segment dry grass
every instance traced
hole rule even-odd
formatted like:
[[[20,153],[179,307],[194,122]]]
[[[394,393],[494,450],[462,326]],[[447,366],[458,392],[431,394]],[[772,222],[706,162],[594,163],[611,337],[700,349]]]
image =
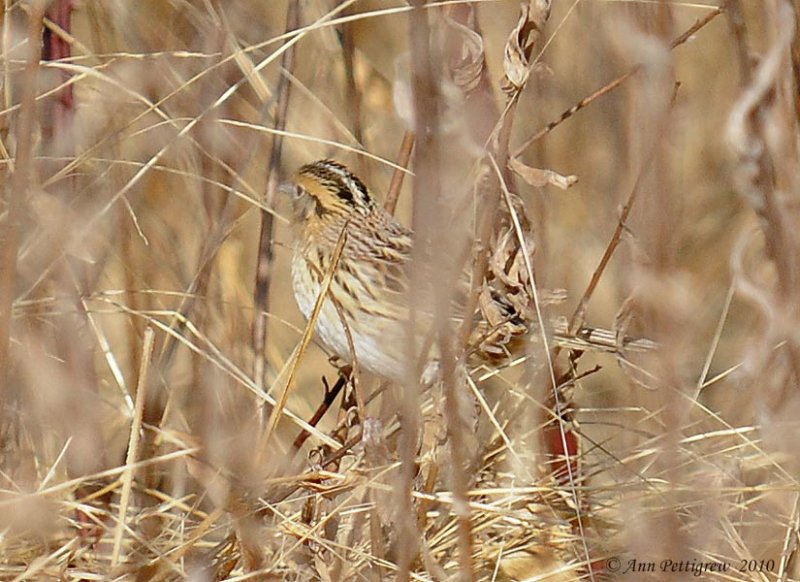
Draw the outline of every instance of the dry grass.
[[[443,14],[470,27],[464,1],[416,11],[400,0],[301,1],[299,30],[285,35],[286,0],[233,0],[226,2],[105,1],[55,2],[48,8],[43,61],[37,44],[44,1],[3,3],[0,127],[0,401],[0,580],[448,580],[689,579],[662,561],[728,565],[728,572],[703,572],[702,580],[800,580],[797,552],[800,512],[800,178],[800,47],[796,0],[728,0],[689,2],[558,0],[523,24],[515,57],[533,66],[504,70],[504,53],[521,11],[518,0],[474,1],[479,34],[445,22]],[[442,386],[382,386],[376,378],[359,377],[357,392],[346,386],[319,346],[309,344],[288,283],[287,208],[273,187],[297,165],[327,155],[356,167],[379,197],[399,195],[397,215],[435,245],[445,273],[462,240],[535,247],[532,263],[515,272],[546,322],[563,318],[574,332],[584,323],[655,341],[658,349],[617,355],[548,347],[550,324],[531,330],[524,359],[470,369],[468,378],[445,360]],[[439,95],[440,52],[463,58]],[[560,463],[547,456],[580,435],[580,458]],[[542,183],[560,179],[535,167],[580,180],[566,191]],[[566,289],[567,300],[548,305],[546,289]],[[266,327],[254,333],[256,306],[266,306]],[[468,336],[442,319],[440,330],[447,338]],[[469,259],[464,266],[479,274],[493,265]],[[281,155],[271,155],[278,134],[283,138]],[[409,161],[415,177],[396,172]],[[499,215],[508,239],[497,240]],[[575,114],[548,128],[577,103]],[[437,130],[419,138],[421,123]],[[559,430],[553,408],[565,410]]]

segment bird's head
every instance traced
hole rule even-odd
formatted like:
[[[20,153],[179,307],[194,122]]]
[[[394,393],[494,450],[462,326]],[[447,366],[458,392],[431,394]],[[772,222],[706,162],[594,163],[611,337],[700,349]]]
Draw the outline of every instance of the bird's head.
[[[334,224],[358,215],[367,216],[375,209],[375,203],[365,185],[346,166],[331,160],[319,160],[301,167],[291,181],[282,186],[282,191],[288,193],[292,200],[294,220],[299,226],[308,226],[326,224]]]

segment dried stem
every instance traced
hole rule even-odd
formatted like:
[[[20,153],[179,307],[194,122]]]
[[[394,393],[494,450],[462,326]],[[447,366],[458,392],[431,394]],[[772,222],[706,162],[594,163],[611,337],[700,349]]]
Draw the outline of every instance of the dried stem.
[[[342,52],[344,61],[347,98],[351,120],[351,125],[356,142],[363,148],[367,150],[364,140],[361,116],[361,92],[355,77],[355,65],[354,58],[355,50],[352,29],[348,24],[343,24],[339,27],[341,35]],[[363,156],[357,156],[358,172],[364,180],[369,181],[368,166]],[[343,12],[343,17],[351,14],[351,9],[346,8]],[[347,0],[340,0],[340,4],[344,4]]]
[[[349,381],[350,377],[350,372],[341,373],[333,387],[329,387],[325,382],[325,390],[323,400],[307,423],[311,426],[316,426],[327,412],[339,394]],[[309,430],[303,429],[298,435],[293,443],[293,448],[299,450],[303,445],[310,435]]]
[[[270,278],[273,255],[272,245],[273,215],[262,209],[254,294],[255,315],[253,327],[253,345],[254,357],[253,378],[258,386],[263,386],[265,381],[266,362],[267,316],[269,305]],[[283,132],[286,126],[291,83],[286,73],[293,73],[295,61],[295,47],[291,46],[281,55],[281,70],[279,74],[275,120],[275,133],[273,139],[269,165],[267,171],[267,184],[265,198],[265,206],[272,208],[279,184],[278,169],[280,165],[283,142]],[[300,0],[293,0],[289,3],[286,19],[286,31],[290,32],[298,28],[300,21]]]
[[[478,305],[479,294],[489,263],[491,239],[494,231],[501,199],[501,183],[499,178],[491,180],[491,185],[482,192],[482,200],[485,205],[482,209],[477,238],[478,243],[477,253],[472,272],[472,287],[465,305],[464,313],[474,313]],[[509,144],[514,114],[518,100],[519,92],[515,92],[510,98],[506,108],[502,115],[500,128],[495,146],[495,159],[500,169],[507,172]],[[471,334],[473,322],[472,318],[465,318],[459,333],[459,342],[460,346],[466,346]]]
[[[62,35],[54,34],[50,26],[44,27],[44,35],[42,59],[46,61],[56,61],[70,58],[70,44],[63,38],[71,33],[71,14],[74,8],[74,0],[57,0],[48,7],[46,14],[47,19],[60,29]],[[52,115],[46,126],[45,133],[49,133],[49,137],[59,137],[64,140],[64,131],[68,126],[74,107],[73,84],[66,84],[71,74],[63,69],[60,73],[61,81],[65,84],[59,91],[55,100],[52,104]]]
[[[306,326],[284,387],[278,400],[269,415],[267,424],[257,449],[259,459],[263,460],[267,450],[267,445],[282,415],[289,396],[293,389],[299,364],[311,340],[319,314],[327,298],[330,285],[336,271],[341,254],[347,239],[347,222],[340,235],[331,258],[331,265],[320,286],[320,292]]]
[[[17,146],[13,173],[5,191],[6,207],[5,220],[0,221],[0,291],[0,401],[6,407],[13,399],[10,380],[11,370],[10,342],[13,314],[13,307],[17,277],[18,230],[21,218],[22,206],[30,187],[30,181],[33,169],[33,150],[36,109],[35,101],[41,54],[41,42],[45,2],[38,0],[31,5],[28,34],[28,50],[21,97],[19,119],[16,133],[17,137]]]
[[[648,173],[656,156],[661,150],[661,143],[669,122],[669,116],[665,115],[661,118],[657,133],[657,138],[651,147],[640,168],[627,199],[619,215],[616,227],[608,244],[571,318],[567,331],[567,335],[575,335],[582,327],[585,321],[586,308],[610,261],[617,249],[627,226],[629,216],[641,190],[642,184]],[[674,104],[678,87],[676,86],[670,103]],[[556,347],[556,354],[560,348]]]
[[[111,563],[113,568],[118,564],[124,532],[127,526],[126,522],[131,490],[133,485],[134,469],[138,454],[140,437],[150,369],[150,364],[154,342],[154,330],[149,327],[145,329],[135,402],[124,471],[122,475],[122,489],[120,499],[117,528],[115,534]]]
[[[418,551],[418,535],[413,507],[413,481],[416,470],[416,453],[420,411],[418,405],[420,391],[417,346],[417,306],[422,305],[424,298],[419,295],[424,287],[426,254],[432,247],[432,236],[435,231],[434,222],[437,202],[440,198],[439,105],[436,67],[440,64],[434,52],[425,0],[413,0],[409,20],[411,55],[411,80],[415,121],[416,146],[413,159],[415,174],[413,186],[413,205],[412,224],[415,235],[410,277],[410,310],[407,346],[408,375],[401,403],[401,420],[403,427],[401,450],[401,469],[399,529],[398,581],[409,582],[412,563]]]
[[[385,210],[390,214],[394,214],[402,186],[406,173],[399,168],[395,168],[388,190],[385,202]],[[404,134],[397,160],[397,165],[402,167],[407,168],[410,161],[415,141],[415,137],[413,132],[407,131]]]
[[[637,64],[628,71],[611,81],[564,112],[556,119],[552,121],[530,137],[512,153],[512,157],[519,157],[528,147],[549,133],[556,127],[599,98],[612,92],[620,86],[627,80],[639,72],[642,68],[642,64]],[[669,48],[674,49],[681,45],[712,21],[724,11],[724,8],[715,8],[702,18],[698,20],[682,34],[672,41]]]

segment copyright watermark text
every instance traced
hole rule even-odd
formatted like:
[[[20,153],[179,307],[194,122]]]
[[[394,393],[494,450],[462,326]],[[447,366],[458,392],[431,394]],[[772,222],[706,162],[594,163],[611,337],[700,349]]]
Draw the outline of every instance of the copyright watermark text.
[[[605,567],[608,572],[620,574],[649,573],[659,572],[663,573],[690,574],[696,577],[709,573],[725,573],[733,571],[744,572],[773,572],[775,568],[775,560],[710,560],[688,559],[664,559],[651,561],[627,557],[623,558],[617,557],[611,557],[606,560]]]

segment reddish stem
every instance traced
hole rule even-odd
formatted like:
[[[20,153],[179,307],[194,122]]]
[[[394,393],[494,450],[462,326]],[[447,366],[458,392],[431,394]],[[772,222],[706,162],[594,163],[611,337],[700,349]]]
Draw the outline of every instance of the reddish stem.
[[[74,110],[74,97],[72,85],[65,85],[69,78],[69,73],[62,70],[59,76],[64,85],[57,94],[57,98],[53,105],[52,112],[52,124],[49,128],[50,132],[49,138],[56,137],[62,134],[66,127]],[[71,48],[69,43],[49,26],[45,26],[43,32],[42,61],[57,61],[67,59],[71,56]],[[46,19],[66,33],[71,33],[71,15],[74,8],[74,0],[57,0],[50,5],[45,14]]]

